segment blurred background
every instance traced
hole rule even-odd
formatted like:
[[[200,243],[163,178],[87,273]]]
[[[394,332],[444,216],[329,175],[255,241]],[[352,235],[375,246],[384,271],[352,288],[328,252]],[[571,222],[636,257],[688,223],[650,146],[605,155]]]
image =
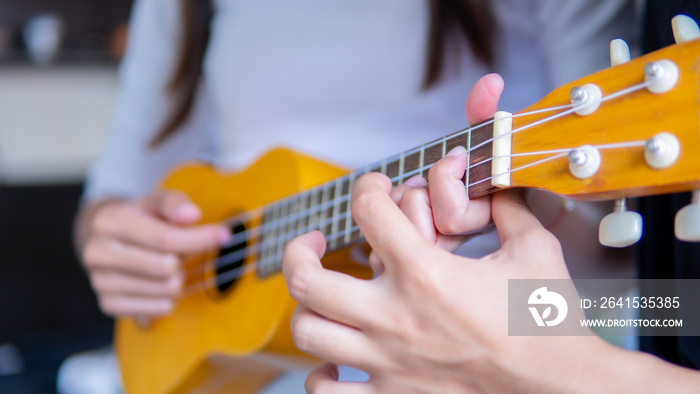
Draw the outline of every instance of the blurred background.
[[[117,87],[117,66],[123,50],[131,0],[0,0],[0,393],[50,393],[55,391],[55,375],[61,361],[73,353],[105,345],[111,341],[112,322],[100,313],[87,279],[74,254],[71,237],[72,222],[82,189],[82,180],[88,166],[99,154],[106,136]]]

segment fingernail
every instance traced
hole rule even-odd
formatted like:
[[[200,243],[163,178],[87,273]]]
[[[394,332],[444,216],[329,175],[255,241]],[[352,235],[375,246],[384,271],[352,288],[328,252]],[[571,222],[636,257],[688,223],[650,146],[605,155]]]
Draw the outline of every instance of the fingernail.
[[[452,149],[446,156],[456,156],[465,155],[468,153],[467,152],[466,148],[460,145]]]
[[[219,240],[221,245],[223,245],[227,244],[230,240],[232,236],[232,235],[229,229],[225,227],[221,227],[219,231]]]
[[[412,187],[420,187],[424,186],[428,183],[427,182],[424,177],[423,177],[419,175],[415,175],[404,182],[404,184],[406,184]]]

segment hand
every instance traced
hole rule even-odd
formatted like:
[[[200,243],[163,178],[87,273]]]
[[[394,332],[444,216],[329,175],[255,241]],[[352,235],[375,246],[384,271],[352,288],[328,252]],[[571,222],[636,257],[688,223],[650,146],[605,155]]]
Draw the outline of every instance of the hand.
[[[84,215],[84,240],[81,250],[81,255],[90,277],[91,285],[97,294],[100,307],[105,314],[113,316],[159,316],[171,313],[182,288],[184,277],[182,262],[182,255],[202,252],[224,243],[230,236],[229,229],[220,225],[195,225],[201,218],[201,210],[182,193],[164,190],[137,202],[113,201],[99,203],[90,210],[90,214]]]
[[[514,389],[507,384],[522,384],[522,371],[528,371],[531,354],[542,354],[548,346],[540,341],[525,342],[521,337],[507,337],[507,284],[509,278],[568,278],[558,242],[530,212],[521,193],[508,191],[493,196],[493,217],[503,245],[501,250],[481,261],[453,255],[439,248],[423,237],[389,197],[390,181],[382,175],[370,174],[359,179],[353,191],[352,210],[356,221],[385,266],[385,272],[371,281],[359,280],[340,273],[323,269],[320,262],[326,244],[320,233],[310,233],[288,244],[284,259],[284,272],[291,296],[300,304],[291,322],[295,342],[301,350],[336,364],[350,365],[370,373],[369,384],[338,383],[333,380],[333,366],[325,365],[310,375],[306,385],[310,392],[353,392],[449,392],[489,388],[499,391]],[[559,341],[546,338],[550,344]]]
[[[430,188],[427,187],[428,181],[419,176],[413,177],[391,191],[391,198],[418,228],[422,235],[444,249],[450,251],[454,251],[467,240],[489,225],[491,221],[490,210],[490,195],[471,201],[469,200],[465,186],[462,180],[468,164],[468,153],[463,147],[457,147],[448,153],[446,157],[431,167],[429,174]],[[490,118],[497,110],[498,101],[504,86],[502,78],[496,74],[489,74],[478,81],[468,96],[466,107],[467,120],[472,125]],[[375,253],[370,254],[370,263],[376,274],[381,273],[383,269]]]

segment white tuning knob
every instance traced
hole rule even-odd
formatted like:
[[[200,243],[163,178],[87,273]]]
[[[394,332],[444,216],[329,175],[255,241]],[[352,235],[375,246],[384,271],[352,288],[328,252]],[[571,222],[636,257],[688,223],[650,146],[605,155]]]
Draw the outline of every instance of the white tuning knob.
[[[640,213],[626,210],[626,199],[616,200],[615,211],[607,215],[603,218],[599,226],[599,242],[604,246],[620,248],[629,246],[639,241],[642,234],[643,222]]]
[[[629,61],[631,57],[629,47],[625,41],[621,39],[616,39],[611,41],[610,46],[610,55],[611,65],[614,66],[625,63]]]
[[[691,18],[685,15],[676,15],[672,20],[672,27],[674,36],[676,43],[680,43],[692,40],[700,37],[700,30],[697,25],[695,21]]]
[[[679,240],[689,242],[700,242],[700,190],[693,190],[691,204],[687,205],[677,212],[675,219],[675,235]]]

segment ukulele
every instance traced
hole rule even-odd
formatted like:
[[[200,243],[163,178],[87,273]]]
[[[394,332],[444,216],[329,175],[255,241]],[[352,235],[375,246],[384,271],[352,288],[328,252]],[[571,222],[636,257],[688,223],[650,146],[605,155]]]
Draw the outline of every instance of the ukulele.
[[[225,175],[204,164],[190,164],[177,169],[163,183],[162,188],[184,191],[203,211],[203,222],[225,222],[234,233],[228,246],[186,259],[186,279],[184,293],[172,315],[141,324],[126,317],[117,321],[115,344],[127,393],[190,392],[194,390],[256,392],[283,370],[286,362],[302,357],[290,338],[289,319],[295,304],[289,296],[280,270],[284,245],[298,235],[320,229],[328,243],[324,265],[361,278],[372,278],[368,267],[353,263],[363,254],[363,235],[351,217],[349,198],[354,181],[363,174],[374,171],[386,174],[396,186],[415,174],[425,176],[432,165],[458,144],[467,148],[471,157],[463,179],[471,199],[511,187],[541,188],[577,200],[615,199],[700,189],[700,39],[680,43],[599,72],[560,87],[529,108],[514,114],[500,112],[492,119],[351,172],[286,149],[273,149],[244,171]]]

